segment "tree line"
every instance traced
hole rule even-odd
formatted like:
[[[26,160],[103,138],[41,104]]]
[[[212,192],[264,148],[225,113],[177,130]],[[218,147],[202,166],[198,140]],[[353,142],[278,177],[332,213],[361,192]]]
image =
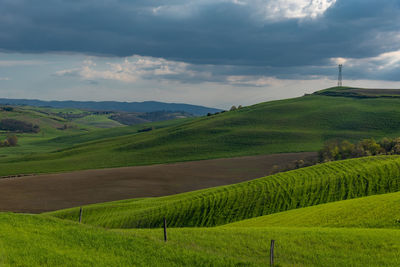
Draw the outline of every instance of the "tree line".
[[[13,132],[28,133],[36,133],[40,132],[40,128],[38,125],[34,125],[31,123],[17,120],[13,119],[4,119],[0,121],[0,130]]]
[[[382,155],[391,155],[400,154],[400,137],[396,138],[384,138],[377,142],[372,138],[364,139],[356,143],[351,142],[346,140],[338,141],[338,140],[326,142],[323,147],[319,152],[319,162],[325,162],[345,159],[354,158],[367,156]]]

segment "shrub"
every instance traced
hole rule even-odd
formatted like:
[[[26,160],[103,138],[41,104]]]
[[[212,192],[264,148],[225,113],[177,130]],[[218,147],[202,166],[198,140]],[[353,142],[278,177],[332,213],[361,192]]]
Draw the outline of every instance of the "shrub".
[[[6,140],[7,141],[9,146],[16,146],[18,142],[18,139],[16,135],[9,135]]]
[[[14,108],[13,107],[5,106],[0,108],[4,111],[10,112],[14,110]]]
[[[8,135],[6,139],[3,141],[0,140],[0,147],[5,147],[16,146],[18,142],[18,139],[16,135]]]
[[[347,140],[339,141],[329,141],[325,143],[323,147],[319,152],[319,158],[320,162],[325,162],[353,158],[357,157],[370,156],[384,154],[400,154],[400,138],[395,139],[396,141],[386,138],[382,139],[378,144],[374,139],[370,139],[364,139],[357,143],[358,144],[353,144]]]
[[[358,156],[368,156],[382,154],[386,151],[372,138],[370,139],[364,139],[357,144],[357,150],[359,154]]]
[[[340,152],[340,143],[337,141],[329,141],[325,143],[323,147],[319,152],[319,161],[321,162],[325,162],[329,161],[338,160],[342,158]]]
[[[154,127],[150,127],[146,128],[140,129],[138,130],[139,134],[141,132],[146,132],[154,130]]]

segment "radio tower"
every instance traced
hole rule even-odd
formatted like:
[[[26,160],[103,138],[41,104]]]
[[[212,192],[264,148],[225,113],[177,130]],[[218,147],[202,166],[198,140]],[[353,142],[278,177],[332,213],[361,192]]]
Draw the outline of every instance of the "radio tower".
[[[342,85],[342,71],[343,65],[341,64],[340,63],[338,67],[339,67],[338,82],[338,86],[341,87]]]

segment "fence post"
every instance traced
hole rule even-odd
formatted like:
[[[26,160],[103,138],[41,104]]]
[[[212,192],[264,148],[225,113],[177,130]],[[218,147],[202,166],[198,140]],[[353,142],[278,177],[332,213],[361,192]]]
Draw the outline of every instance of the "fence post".
[[[167,242],[167,224],[165,216],[163,219],[164,233],[164,241]]]
[[[83,210],[81,206],[80,208],[79,219],[79,223],[81,223],[82,219],[82,214]]]
[[[271,240],[270,253],[270,266],[274,266],[274,246],[275,240]]]

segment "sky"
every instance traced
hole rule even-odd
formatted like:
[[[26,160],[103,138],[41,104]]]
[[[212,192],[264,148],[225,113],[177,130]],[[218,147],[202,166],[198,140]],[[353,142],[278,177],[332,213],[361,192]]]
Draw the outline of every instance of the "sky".
[[[0,0],[0,97],[52,100],[92,100],[143,101],[150,100],[196,104],[227,109],[233,105],[249,105],[264,101],[294,97],[337,85],[338,64],[343,64],[344,85],[377,88],[400,88],[400,1],[394,0],[157,0]]]

